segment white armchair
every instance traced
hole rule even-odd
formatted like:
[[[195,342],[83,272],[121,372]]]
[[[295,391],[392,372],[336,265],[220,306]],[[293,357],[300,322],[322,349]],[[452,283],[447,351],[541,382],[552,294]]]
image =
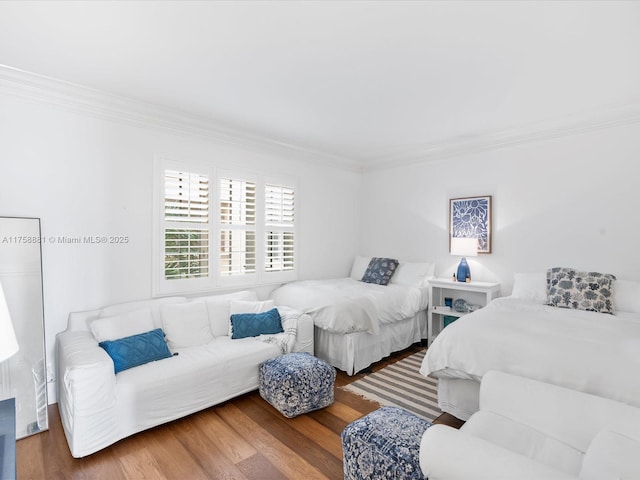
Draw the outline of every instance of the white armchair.
[[[501,479],[581,479],[585,480],[632,479],[640,478],[640,409],[616,401],[521,377],[493,371],[484,375],[480,390],[480,409],[458,430],[442,425],[434,425],[425,432],[420,446],[420,463],[422,471],[429,480],[482,478]]]

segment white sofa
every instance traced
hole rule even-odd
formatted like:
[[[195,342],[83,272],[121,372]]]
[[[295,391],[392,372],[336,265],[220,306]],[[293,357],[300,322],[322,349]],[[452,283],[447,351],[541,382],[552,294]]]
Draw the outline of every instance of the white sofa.
[[[58,403],[62,422],[71,453],[76,458],[88,455],[132,434],[204,409],[258,388],[258,367],[261,362],[289,351],[305,351],[313,354],[313,322],[309,316],[278,306],[284,327],[286,317],[288,329],[277,336],[231,339],[229,335],[229,315],[247,310],[257,312],[270,308],[267,302],[258,303],[255,292],[246,292],[195,298],[174,297],[119,304],[96,310],[70,313],[67,330],[57,335]],[[153,322],[151,328],[163,328],[172,357],[114,373],[114,360],[98,344],[98,340],[110,337],[120,338],[137,333],[136,325],[141,322]],[[203,315],[208,322],[207,326],[202,323]]]
[[[442,425],[433,425],[423,435],[420,448],[420,463],[423,474],[431,480],[480,478],[503,479],[582,479],[587,480],[640,479],[640,409],[623,403],[549,384],[491,370],[483,378],[480,390],[480,410],[471,416],[460,430]]]

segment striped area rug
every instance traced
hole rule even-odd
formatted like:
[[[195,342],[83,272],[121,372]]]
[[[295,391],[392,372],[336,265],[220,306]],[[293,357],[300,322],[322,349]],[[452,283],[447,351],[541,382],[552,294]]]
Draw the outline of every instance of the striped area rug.
[[[423,350],[399,361],[352,383],[342,387],[343,389],[384,405],[398,406],[410,411],[423,418],[432,421],[442,413],[437,404],[437,380],[422,376],[418,371],[427,350]]]

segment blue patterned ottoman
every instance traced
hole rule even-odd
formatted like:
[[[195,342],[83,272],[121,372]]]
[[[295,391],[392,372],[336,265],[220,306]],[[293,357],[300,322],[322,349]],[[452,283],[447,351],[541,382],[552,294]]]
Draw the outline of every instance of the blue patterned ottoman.
[[[322,360],[306,352],[297,352],[283,355],[266,361],[261,364],[259,370],[259,392],[262,397],[286,417],[290,418],[329,406],[334,402],[334,384],[336,376],[335,369]]]
[[[344,480],[385,479],[406,479],[425,480],[419,465],[419,451],[421,439],[424,432],[433,424],[401,408],[395,407],[382,407],[377,410],[347,425],[342,434],[342,439],[344,463]]]

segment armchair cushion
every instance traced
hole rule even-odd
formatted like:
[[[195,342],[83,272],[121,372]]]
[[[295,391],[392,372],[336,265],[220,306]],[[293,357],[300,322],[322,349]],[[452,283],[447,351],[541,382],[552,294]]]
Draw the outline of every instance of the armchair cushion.
[[[534,427],[490,411],[479,411],[470,418],[464,426],[465,433],[481,438],[496,445],[562,471],[573,474],[579,471],[583,457],[583,452],[561,440],[550,436],[538,430]]]
[[[585,480],[611,480],[640,478],[640,463],[637,458],[640,451],[640,441],[615,431],[603,430],[594,438],[585,455],[579,477]]]
[[[420,451],[420,465],[424,476],[430,480],[446,479],[451,480],[485,479],[500,480],[510,480],[514,479],[523,480],[568,480],[576,477],[550,467],[519,454],[505,449],[490,442],[459,430],[443,425],[434,425],[423,434]]]

